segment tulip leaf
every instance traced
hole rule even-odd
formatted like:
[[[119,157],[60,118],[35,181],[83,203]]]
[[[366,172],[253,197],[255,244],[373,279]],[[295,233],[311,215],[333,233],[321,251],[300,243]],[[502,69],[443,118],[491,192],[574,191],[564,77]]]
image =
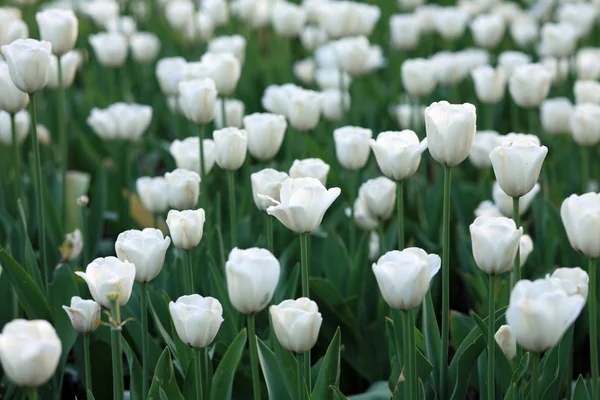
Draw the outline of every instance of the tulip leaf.
[[[95,400],[95,398],[90,390],[87,390],[87,399],[90,400]]]
[[[281,370],[279,366],[274,352],[269,349],[266,344],[256,337],[258,344],[258,354],[261,367],[270,399],[280,399],[293,398],[293,396],[289,393],[284,381]]]
[[[296,398],[298,393],[297,370],[300,367],[296,358],[292,353],[292,352],[284,348],[283,348],[275,336],[273,342],[275,355],[277,363],[282,375],[283,380],[289,394],[289,398]],[[307,393],[305,397],[309,397]]]
[[[428,291],[426,295],[422,308],[423,330],[425,353],[429,361],[431,362],[434,382],[439,382],[439,357],[441,346],[441,340],[430,291]]]
[[[104,226],[105,213],[108,206],[108,199],[107,197],[109,192],[107,175],[108,175],[107,167],[105,165],[101,165],[96,174],[90,201],[89,228],[87,235],[90,248],[89,251],[89,256],[93,259],[96,253],[96,248],[102,237]],[[79,136],[83,137],[86,135],[81,135]]]
[[[210,400],[215,400],[230,399],[232,394],[232,388],[236,370],[240,362],[247,339],[247,333],[245,327],[229,346],[217,368],[214,374],[212,382],[212,388],[210,396]]]
[[[505,395],[504,398],[504,400],[516,400],[518,391],[517,386],[515,383],[512,383]]]
[[[403,366],[404,357],[401,346],[398,351],[396,340],[396,327],[390,318],[386,317],[385,319],[388,349],[388,355],[391,365],[391,370],[388,383],[390,390],[403,392],[403,383],[405,381],[400,379]],[[398,357],[398,352],[399,354],[400,360]]]
[[[571,348],[573,333],[573,325],[565,333],[559,343],[546,353],[541,363],[541,369],[540,388],[544,389],[542,399],[547,400],[554,399],[559,391],[562,384],[565,373],[565,368],[568,364],[568,359],[571,355]]]
[[[333,393],[333,399],[336,400],[345,400],[349,399],[340,391],[340,389],[336,386],[331,385],[329,388]]]
[[[122,340],[123,347],[128,363],[130,374],[130,395],[132,399],[139,399],[146,400],[142,398],[142,369],[140,364],[133,350],[129,344],[127,340]]]
[[[30,319],[44,319],[50,321],[51,317],[49,306],[44,295],[40,289],[35,283],[32,278],[9,254],[4,248],[0,247],[0,264],[2,265],[3,271],[9,278],[16,292],[20,302],[27,315]]]
[[[163,339],[166,343],[168,347],[174,355],[177,360],[178,358],[177,348],[173,340],[167,331],[159,318],[153,303],[158,300],[156,296],[153,300],[151,292],[149,292],[149,299],[148,303],[150,307],[150,311],[152,315],[157,328]]]
[[[155,399],[162,398],[160,392],[163,391],[167,395],[167,399],[174,400],[185,400],[179,389],[175,377],[171,355],[169,348],[165,348],[160,357],[157,363],[148,396],[149,399]]]
[[[340,346],[341,348],[340,328],[338,327],[335,334],[330,343],[326,352],[315,384],[311,394],[310,399],[333,399],[333,393],[329,388],[331,385],[335,386],[339,386],[340,370]]]
[[[529,371],[529,366],[531,355],[528,351],[521,359],[519,366],[515,370],[511,379],[512,385],[519,385],[524,379],[526,375]]]
[[[208,272],[211,282],[211,292],[207,293],[220,300],[223,308],[223,314],[230,316],[224,320],[220,329],[221,333],[220,337],[224,339],[227,344],[233,341],[238,333],[240,325],[236,323],[237,321],[235,317],[241,315],[233,307],[229,299],[227,288],[227,284],[221,269],[217,265],[213,257],[208,253]]]
[[[473,319],[468,316],[467,315],[451,309],[450,316],[450,337],[455,348],[457,348],[461,345],[465,338],[474,327],[476,327],[476,324]]]
[[[586,387],[585,382],[581,374],[580,374],[576,382],[573,392],[572,400],[591,400],[590,394],[589,393]]]

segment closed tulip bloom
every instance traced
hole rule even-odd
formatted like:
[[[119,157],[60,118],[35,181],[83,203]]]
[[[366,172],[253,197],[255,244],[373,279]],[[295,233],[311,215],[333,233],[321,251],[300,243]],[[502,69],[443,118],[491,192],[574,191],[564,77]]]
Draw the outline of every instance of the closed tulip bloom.
[[[293,74],[302,84],[309,85],[313,83],[315,75],[316,64],[312,58],[307,58],[298,61],[294,63],[293,68]]]
[[[340,164],[345,168],[349,170],[357,170],[363,168],[368,160],[370,149],[369,144],[372,137],[372,131],[369,129],[351,126],[345,126],[334,130],[334,136],[336,156]]]
[[[203,64],[208,65],[209,76],[215,83],[216,90],[220,96],[227,96],[232,94],[235,90],[241,74],[241,66],[240,62],[233,54],[222,52],[209,53],[204,54],[201,60]]]
[[[537,146],[541,146],[541,140],[537,135],[533,134],[528,134],[511,132],[505,135],[501,135],[500,138],[501,144],[504,143],[508,145],[509,143],[519,141],[524,141],[533,143],[537,145]]]
[[[215,144],[216,156],[216,162],[219,166],[221,168],[228,171],[234,171],[240,168],[243,164],[245,160],[247,151],[247,145],[248,141],[246,131],[231,127],[230,127],[214,131],[213,135]]]
[[[179,83],[179,104],[187,119],[196,124],[205,124],[213,120],[215,116],[217,90],[214,81],[208,78],[191,80]]]
[[[533,242],[530,236],[525,234],[521,236],[519,248],[520,261],[520,265],[522,268],[525,264],[529,256],[532,252],[534,247]]]
[[[168,96],[175,96],[179,94],[179,84],[183,77],[183,74],[186,68],[187,63],[185,59],[181,57],[172,57],[168,58],[163,58],[158,61],[156,67],[156,75],[162,92]]]
[[[99,325],[98,321],[101,321],[101,308],[99,304],[92,300],[85,300],[77,296],[73,296],[70,303],[70,307],[63,305],[62,307],[68,315],[75,330],[80,333],[89,333],[95,331]]]
[[[350,37],[339,39],[333,43],[333,49],[334,49],[337,61],[342,70],[353,76],[359,76],[365,74],[368,70],[368,57],[370,46],[368,39],[363,36],[359,36],[355,37]]]
[[[226,24],[229,20],[229,8],[227,1],[223,0],[202,0],[200,4],[201,10],[207,13],[212,19],[215,23],[216,26],[222,26]]]
[[[535,281],[522,280],[517,282],[510,295],[509,306],[506,312],[507,323],[511,328],[518,344],[528,351],[541,352],[548,350],[557,344],[566,330],[578,317],[585,303],[585,298],[580,295],[570,295],[559,285],[549,279],[539,279]]]
[[[23,143],[27,137],[30,129],[31,120],[30,115],[25,109],[16,113],[15,117],[16,139],[19,144]],[[6,145],[12,145],[12,128],[9,113],[0,110],[0,143]]]
[[[160,214],[165,212],[168,207],[168,184],[165,178],[161,177],[141,177],[136,180],[136,190],[142,204],[147,210],[154,214]]]
[[[502,325],[495,334],[494,338],[496,342],[509,361],[515,358],[517,350],[516,338],[515,338],[509,325]]]
[[[340,89],[340,83],[343,79],[343,87],[345,91],[349,90],[352,80],[351,76],[345,72],[341,72],[337,69],[333,68],[317,68],[315,75],[315,79],[317,84],[321,90],[333,89],[338,90]],[[340,78],[340,72],[343,75]]]
[[[390,17],[389,22],[391,46],[395,49],[408,50],[414,49],[419,43],[421,29],[418,17],[414,14],[395,14]]]
[[[518,198],[523,196],[533,189],[539,177],[543,162],[547,154],[548,150],[546,146],[540,146],[533,142],[522,140],[508,142],[504,142],[490,153],[490,157],[496,178],[500,187],[505,193],[513,198]]]
[[[409,311],[417,307],[423,300],[429,289],[430,283],[441,267],[441,260],[439,256],[434,254],[428,254],[420,248],[412,247],[401,251],[395,250],[386,253],[372,266],[379,288],[385,301],[391,308]]]
[[[185,250],[190,250],[199,245],[202,238],[205,219],[205,212],[202,208],[197,210],[183,210],[185,211],[170,210],[167,216],[166,222],[169,228],[170,235],[174,245],[178,248]]]
[[[138,63],[145,64],[153,62],[157,57],[161,47],[160,39],[155,35],[149,32],[135,32],[130,39],[130,45],[133,59]]]
[[[509,80],[509,91],[514,101],[520,106],[526,108],[531,108],[539,106],[548,95],[550,89],[552,78],[551,74],[540,64],[519,65],[515,68]]]
[[[231,12],[239,19],[253,28],[264,28],[269,22],[270,19],[269,0],[238,0],[231,3]]]
[[[268,207],[277,204],[269,199],[273,199],[278,202],[280,201],[280,194],[282,183],[289,177],[287,173],[278,171],[270,168],[267,168],[251,174],[251,183],[253,199],[258,209],[262,211],[266,211]]]
[[[84,14],[92,19],[97,26],[101,27],[105,27],[108,22],[118,17],[120,5],[116,0],[93,0],[88,2],[81,4],[81,10]]]
[[[515,69],[520,66],[529,65],[531,62],[531,58],[528,54],[518,51],[503,51],[498,57],[498,67],[504,70],[507,77],[511,77]]]
[[[189,137],[182,140],[175,139],[169,147],[169,151],[175,160],[177,168],[180,168],[196,172],[196,173],[200,174],[199,140],[198,137]],[[204,169],[206,175],[212,170],[216,159],[215,150],[215,142],[211,139],[203,139],[204,159]]]
[[[286,119],[283,115],[264,113],[254,113],[243,118],[243,125],[247,134],[248,150],[252,156],[260,160],[268,160],[273,158],[279,150],[283,141],[287,125]]]
[[[503,70],[499,68],[495,69],[488,65],[485,65],[477,67],[470,72],[474,83],[477,98],[484,103],[489,104],[493,104],[499,102],[504,96],[506,85],[506,77]]]
[[[242,128],[243,124],[244,110],[245,107],[243,102],[241,100],[233,99],[226,99],[225,102],[225,110],[227,125],[229,127]],[[218,130],[224,128],[223,124],[222,111],[222,99],[217,99],[215,111],[215,126]]]
[[[84,279],[94,300],[99,304],[107,308],[111,308],[111,298],[117,301],[120,306],[124,306],[130,298],[136,273],[136,269],[133,263],[122,261],[115,257],[107,257],[105,258],[97,258],[88,265],[85,272],[77,271],[74,273]],[[116,300],[113,296],[117,296]]]
[[[354,221],[359,228],[366,231],[374,231],[378,226],[379,222],[376,217],[371,214],[367,206],[364,196],[357,196],[353,206]],[[348,208],[348,216],[350,216],[350,211]]]
[[[479,47],[490,49],[495,48],[503,38],[505,30],[505,21],[501,16],[492,14],[481,14],[474,18],[470,25],[470,27],[475,44]]]
[[[195,8],[193,3],[189,0],[175,0],[167,3],[164,10],[165,17],[170,27],[174,30],[179,31],[183,31],[190,20]]]
[[[44,41],[39,41],[32,39],[19,39],[8,45],[2,45],[1,50],[2,54],[6,60],[8,67],[10,76],[15,86],[20,90],[29,94],[37,92],[45,86],[48,80],[48,75],[50,67],[51,43]]]
[[[128,230],[119,234],[115,243],[115,250],[118,258],[123,261],[128,261],[134,264],[136,269],[135,280],[142,283],[151,281],[159,274],[163,266],[167,250],[171,242],[170,237],[164,237],[162,233],[159,229],[151,228],[146,228],[141,231],[137,230]]]
[[[565,3],[560,5],[556,11],[557,13],[557,19],[559,22],[568,24],[576,30],[577,38],[582,39],[589,35],[595,24],[598,12],[594,3],[573,3],[569,4]]]
[[[61,253],[62,259],[61,261],[72,261],[77,259],[80,255],[82,251],[84,244],[83,240],[83,236],[80,230],[77,229],[72,232],[66,234],[63,244],[59,249]]]
[[[581,48],[577,53],[575,59],[575,67],[577,79],[582,80],[596,80],[600,78],[600,49],[596,48]]]
[[[563,201],[560,212],[562,221],[568,236],[571,246],[580,253],[589,258],[596,258],[600,257],[600,194],[591,192],[579,196],[574,194]]]
[[[305,177],[318,179],[325,186],[327,181],[327,176],[330,170],[330,166],[321,159],[317,158],[309,158],[301,160],[295,159],[289,171],[289,176],[292,178],[305,178]]]
[[[20,90],[13,82],[10,75],[8,64],[4,62],[0,62],[0,91],[3,95],[0,98],[0,110],[5,111],[8,113],[15,114],[27,107],[29,100],[28,94]]]
[[[243,36],[239,35],[233,35],[231,36],[221,36],[213,39],[209,42],[208,47],[208,52],[219,53],[229,53],[234,55],[242,65],[245,57],[246,47],[246,40]]]
[[[363,197],[369,213],[380,220],[386,220],[390,218],[394,211],[396,196],[396,183],[393,181],[385,177],[379,177],[368,180],[359,187],[359,197]]]
[[[321,28],[317,26],[307,25],[302,30],[300,34],[300,40],[304,49],[308,52],[312,52],[319,46],[323,44],[327,41],[328,37],[326,32]]]
[[[349,111],[351,107],[351,100],[350,93],[345,91],[341,92],[337,89],[327,89],[321,93],[321,110],[325,120],[333,122],[341,121],[344,117],[345,113]]]
[[[587,103],[600,104],[600,83],[594,80],[577,80],[574,85],[574,90],[575,100],[576,104],[582,104]]]
[[[492,201],[486,200],[480,203],[474,211],[474,215],[477,217],[485,216],[488,217],[499,217],[503,216],[503,215],[496,205]]]
[[[431,94],[437,85],[436,73],[434,63],[426,59],[410,59],[402,62],[401,72],[401,76],[404,89],[411,95],[418,97],[422,97]]]
[[[484,131],[478,131],[475,136],[473,142],[469,155],[469,159],[473,165],[480,169],[488,168],[492,166],[492,164],[489,155],[493,149],[500,145],[500,136],[497,131],[489,130]]]
[[[492,197],[496,206],[505,217],[513,217],[513,198],[505,193],[501,188],[498,182],[494,182],[492,192]],[[525,214],[529,208],[532,202],[541,189],[540,185],[536,183],[531,190],[519,198],[519,205],[518,209],[519,215]]]
[[[44,384],[51,379],[55,372],[62,353],[62,347],[61,342],[53,326],[45,320],[32,320],[16,319],[5,324],[0,335],[0,361],[4,372],[17,386],[25,388],[36,388]]]
[[[425,121],[429,152],[435,160],[442,164],[449,166],[456,166],[465,160],[470,152],[476,131],[476,110],[474,106],[468,103],[462,104],[451,104],[445,101],[435,102],[425,109]]]
[[[101,109],[93,108],[87,122],[97,136],[104,140],[120,140],[137,141],[145,133],[151,122],[153,111],[150,106],[135,104],[119,103],[115,103],[105,109]]]
[[[291,96],[292,92],[296,90],[296,86],[292,84],[281,85],[283,86],[274,85],[270,85],[265,88],[261,100],[261,106],[271,113],[285,115],[287,114],[288,96]]]
[[[113,68],[120,67],[124,64],[127,57],[128,49],[127,39],[123,34],[116,32],[107,33],[107,32],[93,34],[89,36],[89,42],[94,51],[98,62],[104,66]]]
[[[280,193],[280,202],[265,195],[274,205],[267,208],[267,213],[274,216],[289,229],[297,233],[308,233],[313,231],[319,227],[326,211],[340,194],[341,190],[337,187],[328,189],[317,179],[313,178],[288,178],[283,182]],[[263,197],[260,193],[258,197]]]
[[[315,302],[305,297],[294,300],[285,300],[277,305],[270,306],[269,310],[273,329],[280,344],[286,349],[298,353],[303,353],[309,351],[316,344],[319,332],[322,322],[322,317]]]
[[[218,332],[221,325],[224,320],[222,316],[223,311],[221,303],[217,299],[210,297],[203,297],[197,294],[180,296],[176,302],[171,301],[169,304],[169,309],[177,334],[182,342],[193,348],[198,349],[204,348],[212,343]]]
[[[271,20],[275,32],[279,35],[286,38],[295,37],[299,35],[303,28],[307,18],[306,11],[301,6],[283,1],[281,2],[276,2],[272,9]]]
[[[199,11],[194,14],[193,22],[188,24],[186,31],[186,34],[190,34],[190,41],[197,41],[195,40],[207,41],[213,38],[215,28],[215,24],[211,16],[207,13],[203,11]]]
[[[577,43],[577,32],[573,26],[567,23],[547,23],[542,26],[540,46],[539,52],[544,55],[560,58],[564,58],[573,54]]]
[[[539,33],[538,21],[533,17],[525,15],[517,18],[510,22],[510,35],[513,40],[520,48],[524,49],[528,47],[537,40]]]
[[[178,168],[171,172],[168,172],[164,175],[168,185],[168,200],[171,207],[178,210],[188,210],[194,208],[198,201],[198,197],[200,193],[200,177],[198,173],[184,169]]]
[[[511,219],[504,217],[478,217],[470,226],[470,230],[472,242],[472,252],[477,265],[480,269],[488,274],[500,274],[512,270],[514,260],[516,256],[523,230],[520,226],[517,230],[515,222]]]
[[[369,142],[374,153],[379,167],[385,176],[396,181],[401,181],[413,175],[418,168],[422,154],[427,147],[427,139],[420,141],[415,132],[411,130],[404,130],[399,132],[391,131],[382,132],[377,136],[376,140],[371,139]]]
[[[41,39],[52,44],[52,53],[58,56],[62,56],[73,49],[77,40],[78,30],[78,21],[73,11],[69,9],[66,10],[54,8],[56,9],[49,9],[36,13],[36,18],[39,28]]]
[[[568,98],[564,97],[556,97],[558,98],[546,99],[540,106],[540,119],[544,131],[550,135],[554,135],[569,134],[571,131],[571,118],[574,109],[572,104]]]
[[[0,31],[0,46],[5,44],[9,44],[16,40],[21,39],[25,39],[29,37],[29,30],[27,25],[24,21],[19,18],[12,18],[14,17],[9,15],[5,17],[0,16],[0,24],[4,25]]]
[[[420,128],[423,124],[424,120],[424,109],[426,108],[420,105],[404,104],[400,104],[396,105],[392,105],[390,108],[390,112],[397,121],[401,129],[416,129]]]
[[[321,111],[321,101],[319,93],[311,90],[295,90],[291,93],[291,97],[288,99],[286,115],[291,125],[296,129],[303,132],[315,129],[318,124]]]
[[[60,61],[62,69],[62,85],[64,89],[71,86],[74,80],[76,71],[83,61],[81,54],[76,51],[70,51],[60,57]],[[55,89],[59,87],[58,76],[58,57],[52,54],[47,86],[52,89]]]
[[[455,40],[459,38],[464,34],[469,18],[469,16],[467,12],[456,7],[441,7],[435,11],[433,15],[433,20],[437,31],[444,39]]]
[[[562,268],[558,268],[550,275],[546,275],[546,278],[556,279],[567,293],[567,294],[572,295],[576,294],[580,295],[587,300],[589,283],[589,274],[579,267],[570,268],[564,267]]]
[[[243,250],[236,247],[230,253],[225,266],[225,270],[227,279],[227,286],[229,298],[234,308],[241,313],[246,314],[252,314],[263,310],[271,300],[279,281],[280,271],[280,264],[276,257],[266,249],[254,248]]]
[[[375,5],[349,1],[337,1],[331,2],[319,3],[318,14],[318,18],[319,26],[324,29],[330,38],[338,38],[348,36],[364,35],[367,36],[373,32],[375,26],[381,15],[381,11],[379,7]]]
[[[107,22],[106,26],[107,32],[114,32],[123,34],[128,42],[131,37],[137,30],[137,25],[136,21],[133,17],[129,16],[121,16]]]
[[[570,128],[574,141],[581,146],[594,146],[600,142],[600,104],[585,103],[583,104],[577,104],[574,108],[570,120]]]

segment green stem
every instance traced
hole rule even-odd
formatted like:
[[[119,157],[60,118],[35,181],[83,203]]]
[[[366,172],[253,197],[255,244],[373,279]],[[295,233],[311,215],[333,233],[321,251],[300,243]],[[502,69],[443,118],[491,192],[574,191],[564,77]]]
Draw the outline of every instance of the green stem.
[[[66,211],[67,198],[67,184],[68,154],[68,133],[66,128],[65,111],[65,90],[63,86],[62,66],[61,57],[58,57],[57,67],[58,65],[58,129],[60,149],[61,171],[62,205],[61,212],[63,222],[65,221],[67,210]]]
[[[20,146],[17,140],[16,125],[15,118],[16,114],[11,113],[10,116],[11,127],[12,143],[14,155],[15,179],[15,188],[17,196],[17,199],[21,199],[22,195],[22,181],[20,151]]]
[[[300,365],[300,364],[297,359],[296,371],[297,369],[297,388],[298,392],[297,395],[297,399],[302,400],[304,399],[304,395],[305,391],[303,389],[304,384],[303,374],[303,370]]]
[[[530,399],[539,399],[538,378],[538,371],[540,354],[531,352],[531,370],[530,385],[531,389],[530,394]]]
[[[495,400],[495,380],[494,370],[495,340],[494,336],[495,330],[495,296],[495,274],[490,274],[488,278],[488,283],[489,287],[488,292],[488,335],[487,339],[488,343],[488,359],[487,378],[488,400]]]
[[[300,234],[301,260],[301,271],[302,293],[302,297],[309,297],[309,276],[308,253],[308,233]]]
[[[514,260],[513,267],[513,271],[511,275],[513,279],[510,283],[511,289],[521,278],[520,253],[520,247],[517,247],[517,252]],[[520,224],[519,201],[519,198],[513,198],[513,219],[518,230]],[[517,346],[516,362],[517,366],[520,361],[522,356],[522,349],[518,344]]]
[[[150,357],[148,335],[149,337],[148,321],[147,290],[147,283],[143,281],[140,285],[141,290],[140,293],[141,322],[142,332],[142,366],[143,370],[142,379],[142,387],[143,399],[147,398],[149,387],[148,388],[150,377],[149,378],[150,362]]]
[[[588,148],[584,146],[580,146],[580,151],[581,173],[581,194],[588,192],[589,172],[589,157]]]
[[[203,387],[203,395],[206,399],[210,398],[211,389],[211,385],[212,375],[209,375],[209,366],[210,360],[207,349],[206,347],[201,349],[200,348],[202,365]]]
[[[382,256],[385,252],[385,235],[383,221],[379,221],[378,225],[379,245],[379,256]]]
[[[592,376],[592,394],[591,398],[596,398],[600,393],[600,388],[598,387],[599,377],[598,349],[597,318],[597,282],[596,259],[590,257],[589,262],[589,291],[588,306],[590,325],[590,353]]]
[[[37,388],[32,388],[34,389],[30,389],[29,392],[28,396],[29,400],[38,400],[38,393]]]
[[[202,349],[194,349],[194,358],[196,373],[195,379],[196,399],[199,400],[203,399],[202,371],[203,370],[202,365],[202,360],[203,354]]]
[[[236,211],[235,184],[235,171],[228,171],[228,181],[229,201],[230,223],[231,247],[232,248],[236,247],[237,243],[237,228]]]
[[[398,234],[398,250],[403,250],[405,246],[404,227],[404,181],[402,180],[397,182],[397,189],[396,204],[397,212]]]
[[[450,230],[451,176],[451,166],[444,166],[444,192],[443,215],[443,243],[442,286],[442,320],[440,358],[440,386],[439,391],[441,400],[447,398],[446,394],[447,390],[448,357],[449,337],[449,292],[450,288],[449,284],[450,264]]]
[[[199,165],[201,180],[201,185],[205,184],[204,183],[205,178],[206,174],[204,160],[204,147],[203,143],[204,137],[204,132],[205,126],[203,125],[199,125],[198,128],[199,150]],[[202,195],[202,190],[200,192]]]
[[[86,212],[87,206],[79,206],[80,229],[83,239],[84,244],[82,254],[82,266],[85,267],[87,266],[88,260],[90,260],[90,244],[88,240],[87,231],[88,230],[87,223]]]
[[[350,226],[350,238],[349,253],[352,260],[354,260],[356,248],[356,224],[354,220],[354,204],[356,193],[356,183],[357,179],[358,171],[350,171],[350,210],[351,212],[349,224]]]
[[[267,246],[268,250],[272,253],[274,252],[273,235],[273,222],[272,218],[269,214],[265,213],[266,217],[267,240]]]
[[[188,250],[187,252],[186,250],[186,256],[188,263],[188,269],[187,267],[188,277],[186,287],[187,294],[193,294],[195,286],[194,285],[193,261],[193,257],[192,250]]]
[[[42,196],[42,177],[39,146],[36,129],[37,121],[36,98],[35,93],[30,93],[31,125],[31,141],[33,150],[34,162],[34,189],[36,200],[37,218],[39,237],[38,245],[41,253],[41,263],[40,267],[46,290],[48,288],[48,283],[46,243],[45,219]]]
[[[91,364],[90,349],[89,338],[90,334],[86,332],[83,336],[84,355],[85,371],[85,377],[86,391],[92,392],[92,381]]]
[[[222,128],[226,128],[228,126],[227,124],[226,105],[226,98],[224,95],[221,99],[221,113],[222,119],[221,117],[222,123]]]
[[[346,123],[345,101],[345,98],[344,93],[345,93],[344,86],[344,73],[342,68],[339,68],[338,73],[339,71],[339,80],[340,102],[340,112],[342,116],[341,123],[342,125]]]
[[[415,328],[415,324],[412,310],[409,311],[407,311],[407,321],[409,322],[408,331],[407,337],[409,338],[409,346],[408,350],[409,352],[410,370],[412,374],[411,382],[412,386],[411,385],[412,394],[411,398],[418,398],[418,379],[416,359],[416,345]]]
[[[303,372],[306,385],[307,389],[310,394],[312,390],[311,377],[311,358],[310,349],[303,354]]]
[[[404,369],[405,395],[407,399],[411,399],[416,398],[415,395],[414,371],[412,361],[414,350],[413,339],[414,341],[414,329],[412,317],[409,311],[401,311],[404,322],[403,328],[405,341],[404,356],[405,363]]]
[[[121,325],[120,308],[118,300],[111,300],[111,315],[112,319],[111,334],[112,362],[113,384],[113,400],[124,400],[124,383],[123,379],[122,356],[121,329]]]
[[[260,377],[258,363],[258,354],[256,337],[255,324],[255,318],[254,314],[247,315],[248,336],[249,340],[250,358],[251,363],[253,395],[254,400],[260,400],[261,396],[260,385]]]
[[[404,312],[390,307],[390,313],[394,326],[396,349],[396,354],[398,365],[402,366],[401,371],[405,377],[404,394],[405,398],[409,400],[409,391],[408,384],[406,380],[409,362],[406,349],[408,348],[407,328],[405,319]],[[400,330],[402,331],[400,335]]]

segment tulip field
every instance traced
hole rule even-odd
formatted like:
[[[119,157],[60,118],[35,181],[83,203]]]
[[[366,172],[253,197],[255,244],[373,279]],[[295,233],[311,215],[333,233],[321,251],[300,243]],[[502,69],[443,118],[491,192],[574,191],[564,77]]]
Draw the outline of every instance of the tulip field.
[[[465,400],[600,400],[598,309],[600,223],[600,2],[580,0],[470,0],[427,2],[423,0],[5,0],[0,7],[0,399],[197,400]]]

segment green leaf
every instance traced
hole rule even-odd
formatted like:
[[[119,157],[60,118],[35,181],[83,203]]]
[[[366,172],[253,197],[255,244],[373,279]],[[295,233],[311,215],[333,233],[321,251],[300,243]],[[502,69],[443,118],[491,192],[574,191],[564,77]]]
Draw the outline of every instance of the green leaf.
[[[232,394],[232,388],[235,372],[241,359],[247,338],[247,333],[245,327],[237,336],[228,348],[217,368],[214,374],[212,382],[212,388],[210,398],[212,400],[230,399]]]
[[[95,398],[90,390],[87,390],[87,399],[90,400],[95,400]]]
[[[339,326],[334,336],[332,339],[324,357],[315,385],[310,397],[311,400],[329,399],[333,399],[333,394],[328,387],[339,385],[340,365],[340,347],[341,345],[340,330]]]
[[[284,383],[289,393],[289,398],[297,398],[298,390],[297,373],[297,369],[301,367],[291,351],[283,348],[276,337],[273,339],[274,351],[278,366],[282,374]],[[306,397],[308,397],[308,393],[306,393]]]
[[[450,316],[450,336],[454,347],[457,348],[461,345],[463,341],[476,325],[472,318],[465,314],[452,310],[451,309]]]
[[[107,195],[109,191],[108,188],[107,167],[102,164],[96,173],[90,201],[89,225],[89,230],[87,234],[90,247],[89,255],[93,259],[96,253],[96,247],[102,237],[104,226],[104,218],[108,205],[108,200]],[[79,135],[83,137],[84,135]]]
[[[149,293],[149,299],[148,303],[150,307],[150,311],[161,336],[166,343],[168,347],[174,355],[177,360],[178,358],[177,348],[173,340],[163,325],[157,313],[153,304],[155,301],[159,301],[157,297],[151,298],[153,297],[151,293]]]
[[[389,389],[395,391],[403,391],[403,382],[399,378],[403,367],[404,357],[401,347],[400,352],[400,360],[398,356],[396,340],[396,328],[393,322],[390,318],[386,317],[385,319],[389,358],[391,365],[391,369],[390,376],[388,381]]]
[[[428,291],[422,307],[423,317],[422,315],[423,323],[423,333],[425,345],[425,354],[431,363],[433,370],[433,376],[434,382],[439,382],[439,357],[441,346],[441,340],[430,290]]]
[[[591,400],[591,398],[588,392],[586,387],[585,382],[581,374],[580,374],[576,382],[573,392],[572,400]]]
[[[330,385],[330,389],[333,393],[333,399],[336,400],[347,400],[348,398],[342,393],[338,387],[332,385],[331,387]]]
[[[43,319],[51,321],[51,315],[49,306],[44,295],[40,289],[35,283],[31,277],[9,254],[4,248],[0,247],[0,263],[3,269],[3,273],[7,274],[16,292],[20,302],[29,319]]]
[[[160,393],[161,389],[168,396],[167,399],[174,400],[184,400],[184,398],[179,390],[174,374],[173,366],[170,352],[168,348],[165,348],[158,361],[152,382],[149,392],[149,399],[157,399],[161,397]]]
[[[515,370],[511,379],[513,386],[518,386],[524,379],[529,370],[529,366],[531,355],[528,351],[521,359],[519,366]]]
[[[544,391],[542,397],[543,400],[549,400],[554,399],[560,390],[568,363],[568,359],[571,355],[571,346],[573,334],[573,325],[565,333],[559,343],[546,353],[541,363],[541,368],[542,374],[539,387]]]
[[[130,389],[131,399],[139,399],[146,400],[142,398],[142,369],[140,364],[134,352],[129,344],[126,340],[122,340],[123,348],[127,358],[130,375]]]
[[[258,343],[258,354],[261,367],[270,399],[280,399],[293,398],[292,394],[290,393],[285,385],[283,377],[274,352],[269,349],[268,346],[257,337],[256,339]]]

